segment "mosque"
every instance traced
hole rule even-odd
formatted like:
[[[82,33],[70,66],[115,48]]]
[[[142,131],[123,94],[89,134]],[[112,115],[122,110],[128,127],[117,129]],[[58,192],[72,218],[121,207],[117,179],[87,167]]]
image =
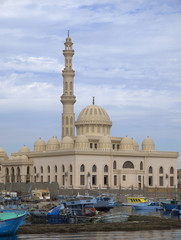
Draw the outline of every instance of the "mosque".
[[[133,139],[127,136],[123,137],[114,137],[110,135],[112,123],[107,112],[102,107],[95,105],[94,98],[92,105],[86,106],[80,113],[75,121],[74,106],[76,99],[74,92],[74,77],[75,73],[72,67],[72,58],[74,54],[73,45],[68,33],[63,52],[65,59],[65,66],[62,72],[63,80],[63,93],[61,97],[61,102],[63,106],[62,119],[62,138],[60,142],[56,137],[51,137],[47,143],[40,137],[34,144],[34,149],[32,152],[27,146],[23,146],[17,153],[13,153],[8,157],[6,151],[0,147],[0,183],[49,183],[56,182],[63,189],[124,189],[135,188],[133,189],[153,188],[157,187],[158,189],[169,188],[174,188],[177,184],[177,164],[178,152],[160,151],[156,151],[154,142],[150,137],[146,137],[143,141],[141,146]]]

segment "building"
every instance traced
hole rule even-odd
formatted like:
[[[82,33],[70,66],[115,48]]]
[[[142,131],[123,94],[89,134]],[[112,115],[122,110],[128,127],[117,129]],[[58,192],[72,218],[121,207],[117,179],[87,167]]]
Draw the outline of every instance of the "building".
[[[156,151],[154,142],[150,137],[146,137],[142,143],[141,150],[136,140],[128,137],[114,137],[110,135],[112,123],[106,111],[102,107],[95,105],[94,98],[92,104],[84,108],[80,113],[75,122],[74,105],[77,99],[74,95],[74,77],[75,73],[72,67],[72,60],[74,53],[72,41],[68,34],[63,52],[65,59],[65,67],[62,72],[63,80],[63,93],[61,97],[61,102],[63,106],[62,119],[62,138],[60,142],[56,137],[52,137],[47,143],[40,137],[34,144],[34,149],[32,152],[27,146],[23,146],[17,153],[12,153],[9,158],[4,150],[0,147],[0,171],[2,183],[9,183],[50,182],[57,182],[60,188],[89,189],[105,189],[109,188],[114,189],[126,189],[130,188],[143,189],[143,187],[152,188],[174,188],[177,184],[177,163],[178,153],[174,152]]]

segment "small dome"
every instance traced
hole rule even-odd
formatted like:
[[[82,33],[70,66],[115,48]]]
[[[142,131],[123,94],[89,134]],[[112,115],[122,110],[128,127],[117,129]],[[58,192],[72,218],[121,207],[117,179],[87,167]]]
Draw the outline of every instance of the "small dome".
[[[60,148],[60,144],[56,137],[52,137],[51,140],[50,138],[47,144],[47,151],[52,151],[61,149]]]
[[[110,136],[106,135],[105,135],[101,137],[99,141],[99,143],[106,143],[111,144],[111,141]]]
[[[64,144],[73,144],[74,142],[72,138],[68,136],[66,136],[62,139],[61,143]]]
[[[139,145],[136,140],[132,139],[133,145],[135,151],[139,151]]]
[[[7,154],[5,150],[4,149],[0,147],[0,153],[4,153]]]
[[[89,147],[89,143],[88,138],[84,135],[79,135],[76,137],[75,148],[78,149],[88,149]]]
[[[88,143],[89,142],[87,137],[84,135],[78,135],[76,138],[76,143]]]
[[[127,136],[125,137],[121,140],[121,144],[120,145],[121,150],[131,151],[134,150],[133,140]]]
[[[110,137],[111,136],[105,135],[101,137],[99,141],[99,148],[102,149],[106,149],[107,150],[108,149],[112,149],[112,145]]]
[[[72,149],[74,146],[74,142],[72,138],[68,136],[66,136],[62,139],[61,144],[61,149]]]
[[[42,138],[41,140],[41,136],[34,144],[34,151],[46,151],[46,144],[44,140]]]
[[[0,147],[0,157],[5,158],[7,158],[7,154],[5,150],[4,149]]]
[[[19,152],[22,153],[26,153],[30,152],[30,150],[25,144],[24,146],[20,148]]]
[[[142,150],[145,151],[155,151],[155,145],[152,139],[148,136],[146,136],[148,137],[144,139],[142,143]]]

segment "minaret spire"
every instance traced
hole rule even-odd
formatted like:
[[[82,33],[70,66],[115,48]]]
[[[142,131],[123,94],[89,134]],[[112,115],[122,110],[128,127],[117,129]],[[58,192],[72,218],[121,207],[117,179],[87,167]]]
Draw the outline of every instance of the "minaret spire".
[[[62,70],[63,82],[63,94],[61,97],[61,101],[63,105],[62,122],[62,138],[66,136],[74,137],[75,135],[75,122],[74,105],[75,101],[76,103],[76,98],[74,95],[74,79],[75,73],[73,69],[72,68],[72,58],[74,54],[74,50],[72,48],[73,44],[70,37],[69,36],[69,29],[68,31],[68,35],[64,44],[65,45],[65,49],[63,50],[63,54],[65,58],[65,67],[63,71]]]

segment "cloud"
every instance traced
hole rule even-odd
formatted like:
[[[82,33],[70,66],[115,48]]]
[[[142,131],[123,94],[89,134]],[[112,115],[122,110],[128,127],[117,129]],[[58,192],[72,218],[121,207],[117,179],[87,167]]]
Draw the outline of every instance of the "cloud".
[[[92,96],[96,96],[96,103],[106,109],[116,127],[113,132],[121,136],[124,132],[136,133],[139,138],[143,131],[153,133],[154,137],[160,139],[171,149],[180,149],[181,135],[180,123],[181,115],[181,83],[180,79],[181,73],[181,50],[180,46],[181,32],[180,24],[181,18],[181,3],[177,0],[162,0],[158,1],[140,0],[129,1],[121,0],[103,0],[99,2],[95,0],[82,0],[78,1],[70,0],[55,1],[41,0],[37,1],[33,0],[0,1],[0,54],[0,111],[3,116],[0,120],[1,126],[0,132],[5,136],[4,127],[12,112],[16,115],[16,112],[25,117],[30,111],[33,119],[35,112],[41,112],[42,116],[51,116],[50,125],[58,119],[51,117],[56,116],[63,110],[59,99],[62,92],[62,82],[61,71],[64,66],[64,57],[62,53],[68,28],[74,45],[75,53],[73,59],[73,68],[75,72],[75,93],[77,100],[75,107],[76,117],[86,105],[92,104]],[[36,120],[37,127],[35,131],[41,131],[42,122],[37,115]],[[15,130],[21,128],[17,120]],[[43,130],[48,135],[50,130]],[[171,139],[170,143],[164,140]]]

